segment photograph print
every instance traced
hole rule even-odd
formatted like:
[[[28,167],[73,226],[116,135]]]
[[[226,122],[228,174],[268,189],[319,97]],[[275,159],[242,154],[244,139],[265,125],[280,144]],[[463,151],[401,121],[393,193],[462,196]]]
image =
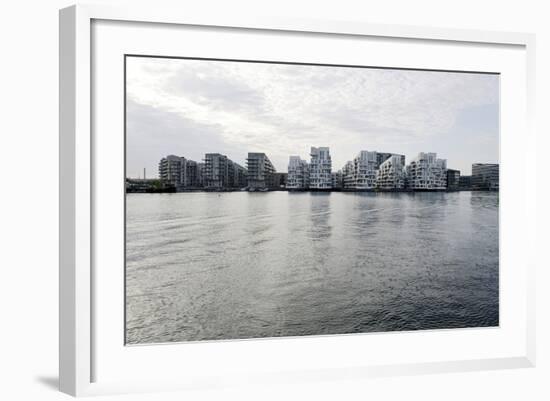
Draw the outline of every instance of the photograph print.
[[[125,56],[125,340],[126,345],[405,331],[499,327],[499,74],[487,73],[229,60],[137,56]]]

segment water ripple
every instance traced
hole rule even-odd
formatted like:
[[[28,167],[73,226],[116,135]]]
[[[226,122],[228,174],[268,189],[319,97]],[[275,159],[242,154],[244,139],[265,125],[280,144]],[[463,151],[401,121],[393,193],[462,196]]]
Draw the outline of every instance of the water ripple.
[[[498,244],[498,193],[355,194],[351,193],[333,193],[322,196],[277,192],[264,194],[228,193],[222,195],[200,192],[176,194],[136,194],[127,196],[127,237],[126,262],[127,342],[145,343],[388,331],[495,326],[499,325]]]

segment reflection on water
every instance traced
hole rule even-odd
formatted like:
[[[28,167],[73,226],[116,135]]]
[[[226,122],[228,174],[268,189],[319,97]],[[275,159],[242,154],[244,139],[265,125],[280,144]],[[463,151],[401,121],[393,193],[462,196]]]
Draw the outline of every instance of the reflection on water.
[[[129,194],[127,198],[127,252],[126,281],[127,343],[142,343],[263,337],[488,326],[498,326],[498,193],[482,192],[431,193],[254,193],[223,193]]]

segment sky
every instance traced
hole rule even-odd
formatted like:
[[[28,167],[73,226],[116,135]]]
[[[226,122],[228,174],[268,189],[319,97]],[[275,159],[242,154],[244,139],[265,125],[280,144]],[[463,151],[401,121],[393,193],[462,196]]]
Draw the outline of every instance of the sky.
[[[436,152],[439,158],[447,159],[448,168],[459,169],[462,175],[471,175],[471,163],[499,163],[499,75],[469,73],[283,64],[139,57],[128,57],[126,64],[127,177],[143,177],[144,167],[148,178],[158,177],[158,161],[169,153],[200,162],[206,153],[222,153],[243,166],[248,152],[265,152],[278,171],[286,172],[289,155],[297,155],[309,161],[310,146],[329,146],[334,172],[363,150],[405,154],[407,163],[420,152]]]

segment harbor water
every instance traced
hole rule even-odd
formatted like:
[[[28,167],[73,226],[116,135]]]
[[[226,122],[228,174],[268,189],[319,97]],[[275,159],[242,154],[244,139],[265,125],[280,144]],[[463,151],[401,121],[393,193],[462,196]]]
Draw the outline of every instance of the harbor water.
[[[393,331],[499,326],[499,243],[498,216],[499,196],[497,192],[379,193],[340,192],[320,193],[306,192],[294,193],[281,191],[261,193],[235,192],[217,193],[127,194],[126,205],[126,339],[128,344]]]

